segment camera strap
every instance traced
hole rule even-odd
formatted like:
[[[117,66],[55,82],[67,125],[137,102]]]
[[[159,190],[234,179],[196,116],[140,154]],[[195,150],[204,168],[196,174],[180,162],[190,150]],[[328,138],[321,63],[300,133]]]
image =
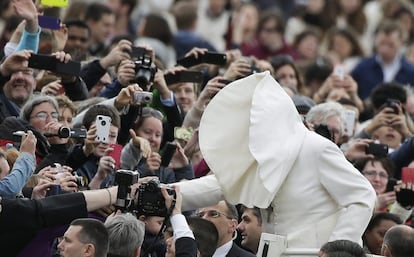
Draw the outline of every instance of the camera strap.
[[[142,256],[145,257],[149,256],[149,255],[155,246],[157,240],[161,238],[166,229],[168,220],[169,220],[173,210],[175,207],[176,201],[175,196],[176,196],[174,191],[174,197],[172,200],[172,202],[170,207],[168,210],[160,229],[154,240],[148,248],[144,252]]]

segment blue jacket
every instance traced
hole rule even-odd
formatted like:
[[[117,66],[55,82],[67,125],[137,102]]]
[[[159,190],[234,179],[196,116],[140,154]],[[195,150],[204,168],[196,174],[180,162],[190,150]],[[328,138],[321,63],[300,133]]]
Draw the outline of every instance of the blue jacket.
[[[351,75],[358,84],[358,94],[362,100],[367,98],[376,86],[383,82],[383,74],[382,69],[380,65],[376,59],[376,54],[374,56],[361,60],[351,73]],[[401,66],[399,70],[394,78],[394,81],[404,84],[414,85],[414,66],[407,61],[405,57],[401,57]]]
[[[20,192],[27,181],[32,174],[35,168],[35,159],[33,155],[28,153],[22,152],[17,159],[9,175],[0,180],[0,196],[4,198],[15,198],[18,193]]]

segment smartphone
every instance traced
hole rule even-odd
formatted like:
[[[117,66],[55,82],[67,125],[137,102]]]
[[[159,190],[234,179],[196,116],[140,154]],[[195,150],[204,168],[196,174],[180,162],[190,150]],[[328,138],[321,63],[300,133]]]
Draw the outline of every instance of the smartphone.
[[[184,82],[198,83],[202,83],[203,81],[203,73],[198,71],[178,71],[174,74],[168,74],[164,75],[164,79],[165,79],[167,85],[169,85]]]
[[[344,68],[342,65],[336,65],[334,69],[334,74],[338,76],[340,80],[344,80],[345,73]]]
[[[28,66],[32,68],[39,69],[48,70],[57,73],[65,74],[69,75],[78,76],[80,75],[81,67],[81,66],[80,62],[69,61],[68,63],[64,63],[57,60],[55,56],[49,55],[35,54],[31,54],[29,61]]]
[[[52,17],[46,16],[38,16],[38,19],[39,25],[41,28],[45,28],[53,30],[59,30],[61,22],[59,18]]]
[[[401,178],[402,182],[407,183],[414,183],[414,168],[404,167],[402,169],[402,176]]]
[[[109,156],[111,156],[115,161],[115,169],[119,169],[120,168],[121,154],[123,147],[122,145],[118,144],[113,144],[109,146],[114,149],[106,155]]]
[[[69,2],[69,0],[41,0],[41,4],[45,6],[58,7],[67,7]]]
[[[102,115],[97,115],[96,120],[96,128],[97,130],[96,135],[97,133],[96,141],[104,143],[108,143],[109,141],[109,134],[111,123],[111,117]]]
[[[167,142],[163,149],[161,157],[161,166],[163,167],[167,167],[169,164],[174,154],[177,147],[176,143],[172,142]]]
[[[177,64],[178,64],[185,67],[190,67],[203,63],[218,65],[225,65],[227,62],[227,57],[225,53],[206,52],[208,53],[206,53],[202,55],[199,54],[197,59],[194,55],[193,55],[177,60]]]
[[[227,85],[233,82],[232,80],[223,79],[219,79],[218,82],[223,84]]]
[[[55,195],[59,195],[61,192],[61,186],[59,185],[51,185],[53,186],[49,187],[46,193],[46,197]]]
[[[402,104],[401,103],[399,100],[395,99],[388,98],[386,102],[383,106],[383,108],[388,107],[393,109],[393,113],[395,114],[399,114],[399,110],[398,106]]]
[[[347,136],[352,137],[354,133],[354,128],[355,122],[356,112],[352,110],[348,110],[348,109],[344,111],[344,117],[345,129],[345,133],[343,133]]]
[[[393,178],[389,178],[386,189],[386,192],[389,192],[394,191],[394,186],[397,185],[397,180]]]
[[[369,143],[365,150],[366,154],[371,154],[377,157],[387,157],[388,153],[388,145],[384,144],[376,143]]]

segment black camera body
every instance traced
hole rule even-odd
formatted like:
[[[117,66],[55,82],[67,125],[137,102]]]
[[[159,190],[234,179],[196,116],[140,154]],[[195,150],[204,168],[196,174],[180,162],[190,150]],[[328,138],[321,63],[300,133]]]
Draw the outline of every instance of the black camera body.
[[[132,185],[138,182],[139,174],[137,171],[125,170],[117,170],[115,174],[115,182],[118,186],[117,198],[115,204],[117,208],[124,212],[124,211],[128,211],[133,212],[133,207],[130,195],[129,195],[131,191],[131,185]]]
[[[133,80],[130,82],[135,83],[142,87],[146,86],[151,82],[153,81],[156,71],[157,73],[157,68],[152,62],[152,58],[148,55],[144,53],[140,56],[139,55],[135,61],[134,59],[135,69],[135,76]]]
[[[86,138],[87,134],[87,130],[85,129],[80,128],[76,128],[60,127],[58,131],[58,137],[63,138]]]
[[[137,207],[137,211],[139,215],[152,216],[156,216],[165,217],[168,215],[168,211],[165,205],[165,200],[161,192],[162,185],[156,180],[152,180],[147,183],[140,185],[138,189],[139,193]],[[175,190],[167,188],[167,192],[171,195],[175,195]]]

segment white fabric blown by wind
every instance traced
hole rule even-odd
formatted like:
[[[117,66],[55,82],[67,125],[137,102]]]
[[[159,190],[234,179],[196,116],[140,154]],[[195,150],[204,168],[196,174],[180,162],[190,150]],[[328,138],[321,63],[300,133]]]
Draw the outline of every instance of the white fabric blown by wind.
[[[271,203],[294,163],[297,157],[307,130],[302,121],[291,99],[268,72],[254,74],[243,79],[238,80],[228,85],[213,98],[205,110],[200,123],[199,135],[200,149],[207,163],[215,175],[226,199],[233,204],[241,203],[249,207],[255,206],[266,209]]]

